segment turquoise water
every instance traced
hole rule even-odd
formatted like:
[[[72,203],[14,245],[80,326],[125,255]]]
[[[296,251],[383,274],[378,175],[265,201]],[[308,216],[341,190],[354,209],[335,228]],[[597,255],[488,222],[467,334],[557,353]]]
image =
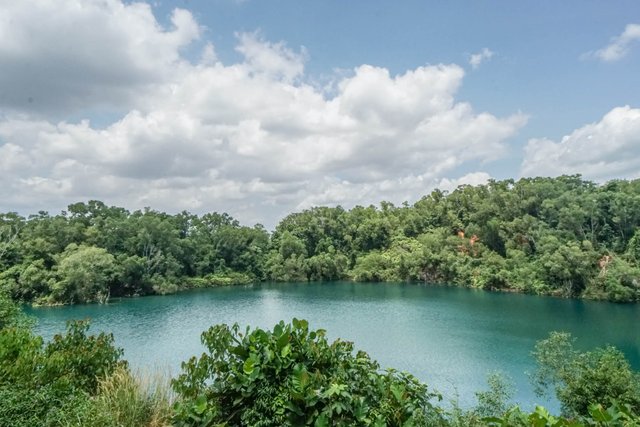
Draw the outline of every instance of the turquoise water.
[[[169,370],[174,374],[179,373],[181,361],[202,352],[199,334],[211,325],[222,322],[265,327],[271,327],[281,319],[288,320],[294,317],[309,319],[311,328],[327,329],[329,337],[354,341],[357,348],[365,350],[384,366],[409,371],[449,398],[458,395],[463,406],[474,405],[474,392],[485,388],[487,372],[500,371],[510,376],[516,388],[514,400],[529,408],[539,402],[557,409],[557,402],[536,398],[526,374],[535,368],[530,353],[536,341],[545,337],[553,330],[570,331],[578,340],[576,345],[584,350],[606,344],[615,345],[625,353],[636,370],[640,368],[640,306],[477,291],[465,289],[408,284],[355,283],[315,283],[272,284],[191,291],[169,296],[155,296],[121,300],[110,304],[28,309],[39,320],[37,331],[46,338],[63,330],[68,319],[92,318],[92,331],[111,331],[133,367]]]

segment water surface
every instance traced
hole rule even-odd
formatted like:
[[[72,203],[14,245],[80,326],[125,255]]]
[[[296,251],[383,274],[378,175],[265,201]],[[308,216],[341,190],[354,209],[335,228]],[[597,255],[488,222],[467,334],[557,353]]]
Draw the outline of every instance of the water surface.
[[[484,388],[487,372],[500,371],[513,378],[516,389],[515,400],[528,408],[539,402],[557,410],[557,403],[534,396],[526,374],[534,370],[534,362],[530,354],[536,341],[545,337],[553,330],[569,331],[576,337],[578,348],[588,349],[607,344],[614,345],[623,351],[636,369],[640,368],[640,306],[477,291],[465,289],[407,284],[356,283],[314,283],[272,284],[199,290],[168,296],[154,296],[121,300],[111,304],[29,309],[38,319],[37,331],[46,338],[63,330],[68,319],[92,318],[92,331],[113,331],[117,345],[124,348],[126,357],[134,367],[168,369],[175,374],[180,371],[180,362],[201,353],[200,333],[211,325],[222,322],[271,328],[278,321],[295,317],[309,319],[310,327],[327,329],[329,337],[354,341],[357,348],[365,350],[384,366],[409,371],[450,398],[458,394],[461,405],[474,405],[474,392]]]

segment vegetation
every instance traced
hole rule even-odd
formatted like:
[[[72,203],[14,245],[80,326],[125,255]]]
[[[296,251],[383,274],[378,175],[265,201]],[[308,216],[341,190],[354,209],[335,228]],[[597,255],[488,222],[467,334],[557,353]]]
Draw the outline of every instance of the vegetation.
[[[510,403],[511,387],[501,375],[489,376],[489,390],[478,392],[476,408],[442,407],[439,395],[408,374],[382,369],[364,352],[355,352],[350,342],[328,342],[323,330],[310,330],[305,320],[277,324],[272,330],[246,329],[217,324],[201,336],[208,352],[183,364],[183,373],[169,383],[132,374],[109,334],[88,335],[89,323],[71,322],[66,332],[46,343],[32,332],[33,322],[22,313],[15,301],[48,304],[106,302],[111,297],[173,292],[187,288],[241,284],[259,280],[314,280],[419,281],[551,295],[627,301],[640,301],[640,181],[613,181],[599,187],[576,176],[563,177],[497,181],[478,187],[462,186],[449,195],[436,190],[413,205],[397,207],[383,201],[380,207],[315,208],[286,216],[270,235],[262,226],[245,227],[226,214],[192,215],[186,212],[174,215],[148,210],[131,212],[96,201],[71,205],[67,211],[53,217],[44,212],[25,218],[10,212],[0,216],[0,426],[142,426],[283,425],[586,426],[640,426],[640,374],[632,370],[621,352],[611,346],[586,352],[577,351],[569,334],[553,333],[533,350],[539,368],[531,378],[540,393],[553,391],[562,406],[562,416],[551,415],[542,406],[529,413]]]
[[[518,180],[493,181],[481,186],[461,186],[450,194],[437,190],[410,206],[382,202],[379,208],[358,206],[352,209],[319,207],[286,216],[270,235],[262,226],[244,227],[227,214],[211,213],[199,216],[184,212],[174,215],[148,210],[132,212],[95,201],[70,205],[67,210],[53,217],[44,211],[26,218],[13,213],[0,214],[0,287],[16,300],[38,304],[65,304],[107,301],[110,296],[129,296],[173,292],[186,288],[250,283],[262,280],[285,281],[347,279],[365,281],[420,281],[497,290],[621,301],[639,301],[640,293],[640,181],[612,181],[600,187],[575,175],[555,178],[529,178]]]
[[[20,311],[18,307],[5,296],[0,296],[0,392],[0,427],[67,426],[86,426],[105,427],[128,426],[157,426],[168,425],[170,403],[158,387],[144,387],[130,375],[126,362],[121,359],[122,350],[115,348],[111,334],[87,335],[89,324],[83,321],[69,323],[66,334],[55,336],[48,344],[30,330],[31,324]]]
[[[409,374],[384,370],[364,352],[355,352],[351,343],[338,340],[329,344],[323,330],[310,330],[307,321],[294,319],[291,324],[279,323],[272,330],[248,329],[242,332],[238,326],[217,325],[204,332],[201,338],[208,352],[184,363],[182,373],[172,381],[174,394],[169,391],[166,381],[143,380],[131,374],[120,350],[113,346],[113,336],[102,333],[96,336],[87,335],[89,325],[85,322],[71,322],[65,335],[57,335],[48,343],[34,335],[17,306],[7,297],[0,299],[0,313],[3,322],[0,328],[0,426],[78,426],[101,427],[221,426],[354,425],[392,426],[570,426],[575,427],[598,426],[640,427],[638,374],[631,371],[623,356],[614,349],[606,348],[587,353],[576,353],[567,334],[554,334],[537,345],[534,353],[540,366],[536,378],[538,384],[553,385],[567,417],[553,416],[540,406],[530,414],[509,403],[512,389],[502,376],[489,376],[489,390],[476,393],[479,405],[468,410],[439,407],[440,396]]]
[[[224,425],[268,426],[301,425],[327,426],[378,425],[400,426],[433,424],[441,419],[440,410],[430,401],[440,397],[410,375],[390,370],[381,372],[378,364],[361,351],[354,354],[352,343],[338,340],[331,344],[327,341],[324,330],[310,331],[306,321],[294,319],[292,324],[278,323],[271,332],[260,329],[240,331],[239,326],[216,325],[203,333],[202,340],[208,352],[183,364],[183,373],[174,382],[174,389],[183,399],[177,406],[176,421],[178,425],[191,426]]]
[[[622,353],[615,348],[610,346],[583,353],[576,351],[573,347],[573,341],[569,334],[554,332],[548,338],[537,343],[534,353],[539,368],[533,377],[539,395],[549,388],[553,388],[562,406],[563,413],[569,416],[585,415],[589,413],[590,406],[594,404],[609,405],[615,402],[640,414],[640,374],[633,371]]]

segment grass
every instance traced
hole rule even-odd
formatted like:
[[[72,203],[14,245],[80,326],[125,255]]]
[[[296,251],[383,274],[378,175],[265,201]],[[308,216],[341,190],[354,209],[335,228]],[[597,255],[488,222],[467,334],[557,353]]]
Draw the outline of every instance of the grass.
[[[172,405],[174,399],[170,386],[169,376],[161,373],[137,373],[133,374],[125,368],[118,368],[109,376],[100,380],[98,394],[93,400],[88,423],[83,424],[95,427],[162,427],[171,425]]]

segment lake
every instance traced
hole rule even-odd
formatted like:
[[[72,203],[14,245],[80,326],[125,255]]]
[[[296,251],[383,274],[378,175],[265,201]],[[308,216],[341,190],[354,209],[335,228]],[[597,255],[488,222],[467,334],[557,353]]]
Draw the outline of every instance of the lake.
[[[635,369],[640,369],[640,304],[629,305],[481,291],[429,285],[337,282],[315,283],[266,284],[198,290],[167,296],[155,296],[117,300],[107,305],[90,305],[26,309],[38,319],[37,331],[47,339],[64,330],[66,320],[91,318],[93,332],[104,331],[113,332],[117,345],[125,349],[125,357],[134,368],[170,370],[173,375],[179,373],[181,361],[202,353],[199,334],[213,324],[238,322],[242,325],[271,327],[280,320],[290,321],[294,317],[308,319],[312,329],[324,328],[331,339],[338,338],[355,342],[356,348],[365,350],[384,367],[392,367],[410,372],[450,398],[457,395],[463,407],[475,404],[474,392],[486,388],[486,374],[495,371],[503,372],[513,379],[516,390],[514,400],[529,409],[539,402],[557,411],[557,402],[536,398],[526,375],[536,367],[530,353],[536,341],[544,338],[553,330],[570,331],[577,339],[577,347],[584,350],[611,343],[623,351]]]

